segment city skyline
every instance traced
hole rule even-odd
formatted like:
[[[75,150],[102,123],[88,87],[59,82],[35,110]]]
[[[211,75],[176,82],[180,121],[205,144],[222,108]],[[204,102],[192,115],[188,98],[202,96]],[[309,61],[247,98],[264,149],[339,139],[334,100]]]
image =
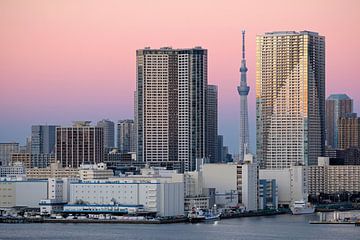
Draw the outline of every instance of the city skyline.
[[[43,1],[39,5],[17,1],[2,1],[0,11],[0,33],[3,37],[0,43],[1,54],[0,59],[0,108],[2,112],[0,124],[0,142],[16,141],[24,144],[27,136],[31,134],[30,125],[45,124],[67,125],[76,119],[89,119],[93,121],[109,118],[115,121],[119,119],[133,118],[133,92],[135,88],[135,50],[147,46],[156,48],[170,45],[176,48],[201,46],[209,50],[209,84],[216,84],[219,88],[219,134],[224,135],[224,143],[229,146],[232,153],[238,153],[238,132],[239,113],[234,114],[233,110],[238,108],[238,94],[236,90],[241,56],[241,29],[247,29],[247,58],[249,86],[255,90],[255,35],[276,30],[306,30],[319,32],[326,37],[326,97],[333,93],[345,93],[354,99],[354,112],[359,112],[359,98],[355,92],[360,86],[357,80],[356,57],[360,54],[355,41],[360,35],[360,30],[356,28],[350,29],[341,26],[350,26],[360,20],[356,12],[359,6],[358,1],[340,2],[329,5],[322,2],[311,3],[312,8],[308,8],[306,3],[288,3],[284,2],[266,3],[260,8],[255,4],[233,1],[228,4],[200,2],[192,3],[192,7],[199,15],[194,19],[191,12],[184,11],[188,4],[173,3],[172,7],[185,14],[181,17],[173,17],[172,13],[166,11],[166,4],[162,1],[152,4],[144,2],[142,10],[137,9],[139,2],[123,4],[115,1],[84,3],[86,1],[54,3]],[[254,152],[255,130],[255,91],[250,91],[249,98],[249,124],[251,144]],[[271,21],[265,21],[257,18],[265,12]],[[301,14],[297,15],[285,9],[297,9]],[[238,15],[239,7],[244,7],[248,10]],[[132,28],[128,27],[128,22],[132,22]]]

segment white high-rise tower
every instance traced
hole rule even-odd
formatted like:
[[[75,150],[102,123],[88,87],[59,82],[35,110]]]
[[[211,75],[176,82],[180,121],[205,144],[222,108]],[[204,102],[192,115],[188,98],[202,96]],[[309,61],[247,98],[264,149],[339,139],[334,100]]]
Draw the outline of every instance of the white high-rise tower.
[[[240,70],[241,76],[240,82],[240,86],[237,87],[239,95],[240,95],[240,138],[239,145],[240,143],[239,154],[239,159],[241,163],[244,159],[244,155],[247,153],[247,149],[249,149],[249,139],[248,116],[248,109],[247,96],[249,92],[250,88],[247,84],[247,70],[245,56],[245,31],[242,31],[242,57]]]
[[[256,134],[257,151],[256,156],[261,168],[274,169],[280,169],[289,168],[293,165],[299,163],[306,165],[317,165],[319,156],[323,156],[325,147],[325,37],[311,31],[282,31],[280,32],[270,32],[257,36],[256,43],[256,109],[257,113],[256,120]]]

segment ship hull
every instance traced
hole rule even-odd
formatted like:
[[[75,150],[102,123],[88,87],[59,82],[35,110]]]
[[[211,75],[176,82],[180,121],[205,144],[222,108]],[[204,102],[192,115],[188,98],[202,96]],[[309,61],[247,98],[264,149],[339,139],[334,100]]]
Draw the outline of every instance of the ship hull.
[[[291,210],[293,215],[311,214],[315,212],[315,208],[310,207],[304,208],[293,208],[292,206]]]

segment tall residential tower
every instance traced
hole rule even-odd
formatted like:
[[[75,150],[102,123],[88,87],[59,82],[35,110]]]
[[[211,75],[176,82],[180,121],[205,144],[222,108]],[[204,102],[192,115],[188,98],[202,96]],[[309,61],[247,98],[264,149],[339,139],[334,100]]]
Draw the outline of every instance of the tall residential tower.
[[[317,165],[317,157],[324,155],[325,133],[325,38],[314,32],[305,31],[297,32],[290,31],[288,32],[272,32],[257,36],[256,65],[256,98],[257,116],[256,120],[257,130],[257,158],[262,168],[278,169],[287,168],[294,164]]]
[[[159,49],[152,49],[148,48],[137,50],[137,88],[135,100],[136,107],[135,112],[136,113],[135,120],[137,135],[137,157],[138,161],[143,161],[151,165],[167,167],[184,171],[191,171],[195,169],[196,163],[196,159],[204,159],[206,155],[206,102],[207,80],[207,50],[200,47],[196,47],[191,49],[174,49],[168,47]]]
[[[241,163],[244,159],[244,155],[248,152],[246,152],[249,147],[249,139],[248,116],[248,105],[247,98],[250,88],[247,84],[247,71],[245,55],[245,31],[242,31],[242,57],[240,71],[241,75],[240,84],[237,88],[240,96],[240,133],[239,138],[240,136],[239,151],[239,160]]]

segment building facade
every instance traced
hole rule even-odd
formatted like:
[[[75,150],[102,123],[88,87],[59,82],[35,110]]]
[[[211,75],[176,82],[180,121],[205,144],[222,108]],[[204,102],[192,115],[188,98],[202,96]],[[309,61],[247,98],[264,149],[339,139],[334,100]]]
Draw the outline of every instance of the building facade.
[[[43,168],[27,168],[26,171],[26,175],[27,179],[38,179],[59,178],[64,178],[79,179],[79,171],[77,168],[73,168],[65,167],[64,169],[60,163],[51,163],[49,167]]]
[[[0,143],[0,166],[7,166],[9,163],[11,159],[11,155],[14,153],[18,153],[20,149],[19,147],[19,143]]]
[[[257,116],[256,120],[257,132],[257,158],[261,168],[276,169],[289,168],[292,164],[299,163],[307,165],[316,165],[318,156],[323,156],[325,140],[325,38],[314,32],[303,31],[301,32],[272,32],[257,36],[256,65],[256,100]]]
[[[100,120],[102,121],[97,122],[97,127],[99,127],[103,128],[104,136],[104,148],[109,150],[115,147],[114,140],[115,142],[115,127],[114,122],[111,121],[107,119]]]
[[[117,126],[117,147],[121,154],[122,153],[136,152],[135,128],[134,124],[134,120],[126,119],[128,120],[122,120],[118,121]]]
[[[306,166],[297,165],[299,166],[291,166],[290,168],[278,169],[259,169],[259,179],[275,179],[278,189],[278,203],[283,206],[287,206],[291,204],[295,201],[303,200],[307,201],[308,195],[309,194],[308,187],[308,172]]]
[[[278,207],[278,190],[277,186],[276,181],[275,179],[260,179],[259,182],[259,209],[277,209]]]
[[[40,154],[22,153],[15,153],[11,155],[11,162],[13,163],[18,162],[22,162],[25,167],[28,168],[44,168],[49,167],[50,163],[55,162],[55,155],[54,153],[50,154]]]
[[[351,148],[360,148],[360,118],[354,113],[353,113],[346,116],[339,117],[337,122],[338,132],[337,139],[338,137],[338,141],[337,148],[345,150]]]
[[[4,181],[0,180],[0,208],[25,207],[35,208],[39,208],[39,203],[41,199],[47,198],[48,192],[48,180],[38,180],[16,181]]]
[[[195,169],[196,163],[196,159],[206,158],[206,102],[207,80],[207,50],[200,47],[190,49],[174,49],[170,48],[152,49],[148,48],[137,50],[137,87],[135,99],[135,121],[137,133],[137,160],[146,162],[152,165],[163,166],[182,171],[190,171]]]
[[[48,154],[55,153],[56,131],[56,127],[58,127],[59,126],[51,125],[33,125],[31,128],[31,153],[36,154]]]
[[[326,142],[327,146],[330,146],[335,149],[338,148],[338,140],[339,142],[338,135],[338,121],[340,117],[344,117],[348,114],[353,112],[353,100],[345,94],[331,94],[326,100]]]
[[[217,154],[217,150],[218,122],[218,90],[217,86],[213,85],[208,85],[207,90],[207,96],[206,109],[207,107],[206,116],[206,137],[207,141],[206,150],[206,155],[210,162],[211,163],[221,162],[221,160]]]
[[[110,178],[114,176],[114,172],[110,169],[107,169],[107,168],[106,164],[102,163],[98,163],[100,164],[92,165],[81,165],[79,171],[80,179],[83,180],[89,180],[106,179]]]
[[[21,177],[25,176],[26,172],[25,173],[25,168],[22,163],[18,162],[15,162],[8,166],[0,166],[0,177],[8,178],[9,177],[15,177],[13,178]]]
[[[254,157],[250,154],[245,154],[243,161],[242,168],[242,203],[247,211],[257,211],[259,207],[259,171],[257,163],[254,161]]]
[[[338,194],[346,192],[353,193],[360,193],[360,165],[329,165],[329,158],[325,157],[320,157],[318,166],[308,166],[309,186],[309,194],[314,196],[318,195],[322,193],[329,194]]]
[[[203,188],[211,189],[211,188],[215,189],[215,203],[220,207],[225,207],[232,206],[230,207],[238,206],[242,201],[241,194],[242,196],[242,166],[239,164],[233,164],[217,163],[215,164],[204,164],[202,167]]]
[[[151,181],[101,181],[84,181],[77,183],[70,183],[70,203],[75,203],[79,201],[83,201],[87,204],[110,204],[114,202],[126,205],[143,205],[146,211],[156,212],[160,216],[175,216],[184,214],[184,187],[183,183],[170,183],[160,182],[155,180]]]
[[[104,154],[104,136],[103,131],[105,130],[101,127],[90,126],[90,121],[78,122],[74,122],[73,127],[60,127],[56,128],[56,160],[60,162],[63,167],[67,167],[78,168],[82,164],[95,164],[103,162]]]

